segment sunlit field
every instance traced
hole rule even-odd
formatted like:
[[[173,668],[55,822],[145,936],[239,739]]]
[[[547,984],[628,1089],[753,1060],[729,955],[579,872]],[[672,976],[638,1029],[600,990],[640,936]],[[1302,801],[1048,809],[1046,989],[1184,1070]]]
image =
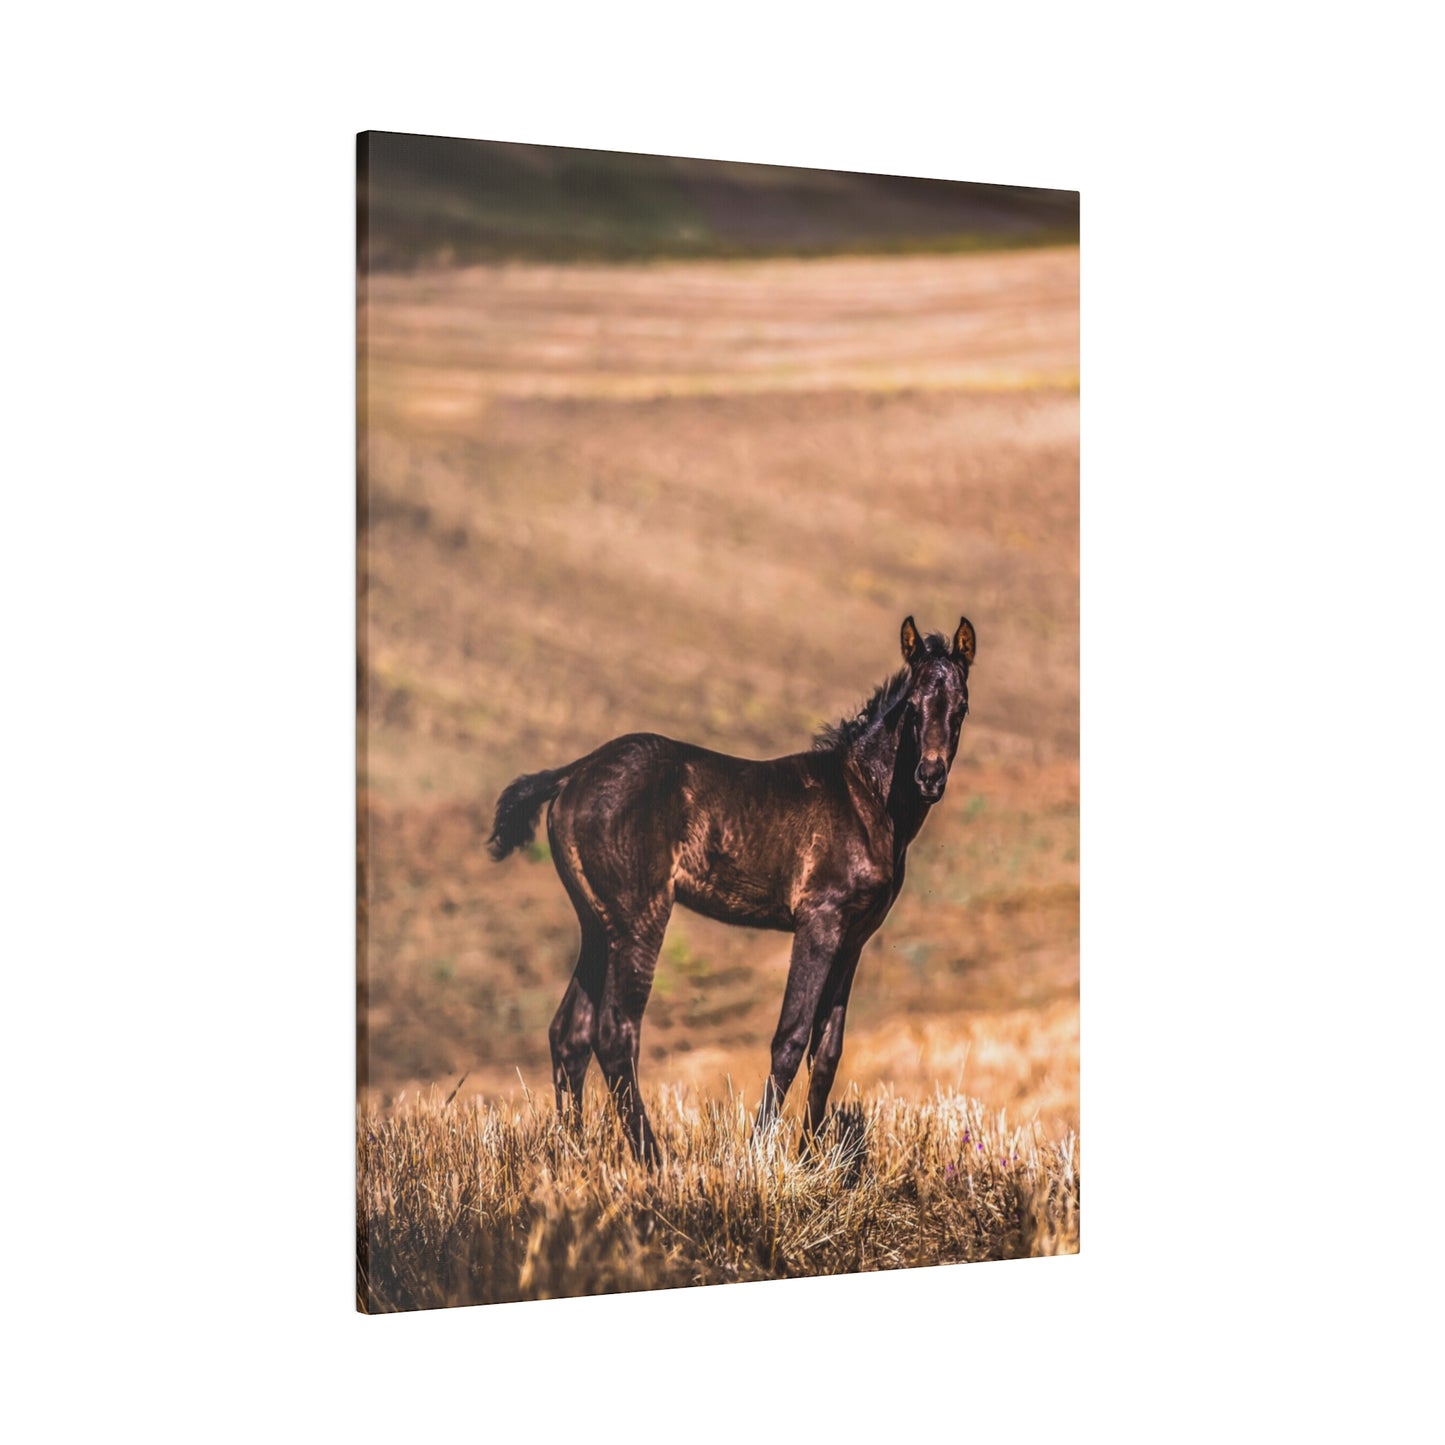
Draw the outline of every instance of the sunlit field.
[[[418,1208],[385,1157],[396,1205],[379,1203],[378,1154],[363,1149],[362,1215],[404,1265],[370,1296],[376,1307],[593,1289],[580,1262],[574,1290],[522,1262],[561,1171],[605,1215],[606,1180],[627,1174],[616,1226],[649,1263],[606,1287],[757,1277],[731,1253],[688,1250],[647,1212],[665,1196],[689,1236],[702,1219],[706,1150],[761,1212],[768,1197],[728,1101],[759,1094],[782,996],[790,939],[673,913],[643,1029],[641,1079],[674,1161],[650,1192],[640,1190],[594,1102],[599,1171],[591,1174],[552,1137],[547,1026],[576,961],[578,925],[542,843],[497,865],[483,847],[497,794],[516,773],[559,765],[626,731],[653,731],[741,756],[767,757],[808,748],[814,729],[849,712],[897,665],[901,617],[950,633],[965,611],[979,632],[969,717],[947,792],[909,853],[907,885],[859,966],[835,1098],[855,1096],[873,1121],[864,1183],[827,1203],[829,1168],[788,1163],[788,1189],[823,1213],[798,1217],[796,1242],[905,1187],[952,1201],[932,1139],[960,1134],[938,1091],[1061,1149],[1079,1125],[1078,250],[1061,248],[974,255],[568,266],[500,265],[376,275],[364,286],[362,629],[360,1102],[378,1140],[424,1129],[444,1173],[413,1184],[456,1200],[446,1250],[502,1250],[484,1287],[469,1264],[425,1284]],[[901,1217],[870,1245],[840,1240],[804,1258],[837,1269],[1034,1252],[1023,1235],[923,1224],[912,1249]],[[482,1141],[506,1139],[523,1181],[494,1194]],[[446,1114],[419,1112],[418,1097],[443,1097],[467,1076]]]

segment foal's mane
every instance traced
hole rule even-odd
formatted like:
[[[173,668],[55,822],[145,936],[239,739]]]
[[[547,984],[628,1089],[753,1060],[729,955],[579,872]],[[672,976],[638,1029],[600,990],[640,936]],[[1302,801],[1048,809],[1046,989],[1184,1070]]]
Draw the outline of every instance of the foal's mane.
[[[838,722],[823,726],[813,737],[812,750],[822,752],[841,751],[847,748],[890,712],[906,693],[911,679],[911,667],[905,666],[878,686],[856,714],[843,717]],[[933,633],[921,639],[919,649],[923,657],[949,656],[950,643],[941,634]]]

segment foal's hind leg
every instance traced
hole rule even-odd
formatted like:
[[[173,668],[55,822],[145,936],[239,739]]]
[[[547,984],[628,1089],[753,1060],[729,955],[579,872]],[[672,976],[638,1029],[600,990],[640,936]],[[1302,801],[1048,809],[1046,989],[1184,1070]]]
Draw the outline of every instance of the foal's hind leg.
[[[554,840],[554,859],[578,914],[583,938],[578,966],[549,1031],[559,1113],[580,1130],[583,1086],[590,1053],[595,1052],[634,1155],[650,1165],[658,1163],[661,1154],[640,1096],[637,1075],[641,1023],[673,899],[664,859],[651,883],[654,892],[644,893],[633,880],[618,880],[603,860],[597,866],[600,888],[582,868],[575,848],[568,848],[565,836],[560,850]]]
[[[611,946],[594,1044],[598,1060],[611,1092],[628,1141],[636,1157],[651,1167],[660,1162],[661,1153],[640,1095],[637,1071],[642,1017],[648,999],[671,902],[670,895],[654,904],[653,918],[638,938]]]
[[[580,1135],[583,1119],[582,1107],[585,1078],[595,1044],[597,1012],[606,960],[606,944],[600,928],[594,919],[584,918],[582,922],[582,946],[576,969],[549,1029],[549,1039],[558,1114]]]
[[[607,963],[607,931],[599,900],[584,875],[570,822],[554,808],[548,811],[547,826],[550,849],[555,867],[577,915],[582,938],[577,965],[548,1031],[558,1113],[580,1135],[583,1119],[583,1092],[586,1073],[596,1043],[597,1021]]]
[[[604,942],[598,988],[591,992],[579,968],[579,994],[574,996],[573,1017],[581,1013],[580,995],[586,994],[596,1010],[590,1039],[634,1153],[649,1164],[657,1162],[660,1153],[638,1091],[637,1072],[641,1022],[674,895],[672,874],[684,821],[673,745],[661,738],[623,738],[601,750],[572,777],[549,815],[549,834],[557,867],[583,923],[585,944],[590,926]]]

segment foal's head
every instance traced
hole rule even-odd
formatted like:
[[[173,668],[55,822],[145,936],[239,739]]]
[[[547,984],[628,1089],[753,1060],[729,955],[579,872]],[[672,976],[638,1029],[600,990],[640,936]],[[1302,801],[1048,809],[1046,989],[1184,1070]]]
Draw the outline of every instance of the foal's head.
[[[974,627],[963,617],[950,646],[940,635],[921,637],[911,615],[902,624],[901,649],[910,674],[906,703],[908,712],[903,725],[912,730],[918,761],[913,777],[922,798],[931,804],[942,797],[949,769],[957,749],[961,727],[968,710],[968,673],[975,657],[976,639]]]

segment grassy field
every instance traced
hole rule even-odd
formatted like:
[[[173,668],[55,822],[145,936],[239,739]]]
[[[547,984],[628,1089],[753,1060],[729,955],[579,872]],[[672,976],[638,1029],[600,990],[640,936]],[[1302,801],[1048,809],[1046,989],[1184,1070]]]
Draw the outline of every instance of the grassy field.
[[[517,772],[558,765],[625,731],[652,730],[739,755],[771,756],[807,748],[813,729],[851,710],[897,663],[898,623],[911,611],[925,628],[951,629],[966,611],[980,634],[968,720],[948,793],[910,852],[907,887],[859,967],[838,1088],[929,1109],[940,1087],[1062,1139],[1078,1128],[1078,251],[1042,249],[982,255],[595,266],[503,265],[373,276],[362,291],[361,799],[360,1099],[372,1116],[469,1076],[451,1111],[517,1107],[525,1085],[550,1098],[546,1027],[576,960],[577,923],[542,845],[496,866],[483,847],[497,793]],[[757,1101],[787,969],[788,937],[716,925],[678,909],[670,925],[641,1039],[644,1090],[683,1086],[699,1115],[735,1094]]]
[[[754,1137],[742,1099],[695,1100],[673,1089],[650,1100],[667,1161],[655,1174],[636,1165],[617,1131],[593,1107],[593,1124],[579,1142],[558,1126],[552,1108],[527,1098],[517,1107],[447,1102],[438,1092],[388,1110],[365,1110],[359,1120],[358,1305],[371,1313],[1077,1252],[1079,1224],[1079,1180],[1075,1138],[1048,1140],[1038,1125],[1011,1126],[974,1102],[945,1092],[919,1105],[886,1094],[839,1110],[830,1140],[808,1157],[798,1155],[791,1125]]]

